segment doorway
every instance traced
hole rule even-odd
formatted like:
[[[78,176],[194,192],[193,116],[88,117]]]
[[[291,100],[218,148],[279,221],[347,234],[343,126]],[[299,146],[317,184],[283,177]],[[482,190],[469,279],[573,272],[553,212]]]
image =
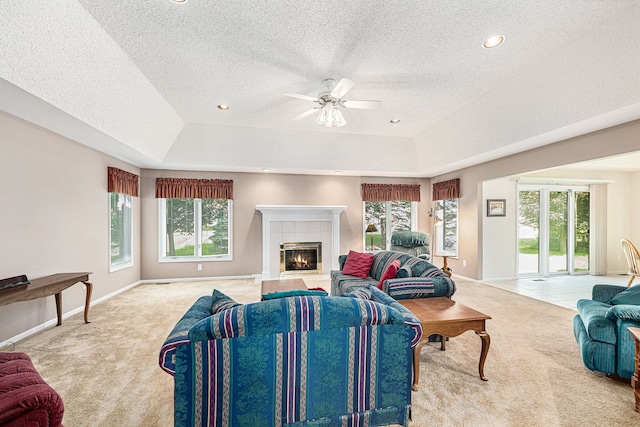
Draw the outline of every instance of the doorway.
[[[519,185],[518,190],[518,277],[537,276],[548,277],[552,275],[570,274],[571,275],[590,273],[590,207],[591,199],[589,186]]]

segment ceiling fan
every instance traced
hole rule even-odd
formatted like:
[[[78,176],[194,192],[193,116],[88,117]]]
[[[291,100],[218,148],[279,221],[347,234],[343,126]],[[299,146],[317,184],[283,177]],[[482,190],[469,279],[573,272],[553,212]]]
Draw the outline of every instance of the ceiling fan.
[[[292,118],[292,120],[299,120],[312,114],[318,111],[317,123],[326,127],[339,127],[343,126],[347,123],[339,109],[344,108],[367,109],[377,109],[380,105],[382,101],[348,100],[341,99],[354,87],[355,83],[347,78],[343,78],[336,84],[335,80],[331,78],[326,78],[322,83],[327,89],[321,93],[316,97],[289,92],[285,92],[283,95],[314,102],[319,105]]]

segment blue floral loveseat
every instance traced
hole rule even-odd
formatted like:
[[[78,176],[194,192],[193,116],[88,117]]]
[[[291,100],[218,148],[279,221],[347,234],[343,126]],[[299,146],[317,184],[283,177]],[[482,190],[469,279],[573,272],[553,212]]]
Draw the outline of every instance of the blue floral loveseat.
[[[422,332],[421,324],[413,314],[380,290],[363,287],[359,291],[344,297],[316,296],[286,297],[241,305],[218,291],[198,299],[169,334],[160,352],[160,367],[174,377],[174,426],[374,426],[394,424],[407,425],[410,416],[412,371],[412,347],[419,342]]]

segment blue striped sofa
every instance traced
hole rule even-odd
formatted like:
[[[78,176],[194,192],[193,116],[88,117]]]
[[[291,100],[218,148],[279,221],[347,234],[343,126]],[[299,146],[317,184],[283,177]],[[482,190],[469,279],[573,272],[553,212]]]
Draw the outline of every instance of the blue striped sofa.
[[[419,342],[422,332],[421,324],[413,314],[380,290],[363,288],[358,292],[343,297],[321,296],[295,296],[235,306],[211,315],[212,297],[203,296],[188,310],[169,335],[160,352],[160,367],[174,377],[174,426],[379,426],[393,424],[407,426],[410,417],[412,372],[412,347]]]
[[[456,289],[454,281],[440,269],[424,259],[412,256],[406,253],[395,251],[381,251],[375,253],[368,277],[364,278],[343,274],[342,271],[347,255],[339,256],[340,270],[331,270],[331,295],[338,296],[364,286],[377,286],[380,279],[387,268],[393,261],[400,260],[400,269],[394,278],[385,281],[381,289],[395,299],[419,298],[424,297],[450,297],[455,293]]]

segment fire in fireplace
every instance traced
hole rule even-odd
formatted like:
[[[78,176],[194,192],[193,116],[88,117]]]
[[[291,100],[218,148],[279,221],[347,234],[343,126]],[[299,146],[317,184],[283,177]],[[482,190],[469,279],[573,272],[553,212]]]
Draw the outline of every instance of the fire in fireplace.
[[[280,245],[280,272],[285,275],[289,274],[321,274],[322,270],[322,242],[285,242]]]

